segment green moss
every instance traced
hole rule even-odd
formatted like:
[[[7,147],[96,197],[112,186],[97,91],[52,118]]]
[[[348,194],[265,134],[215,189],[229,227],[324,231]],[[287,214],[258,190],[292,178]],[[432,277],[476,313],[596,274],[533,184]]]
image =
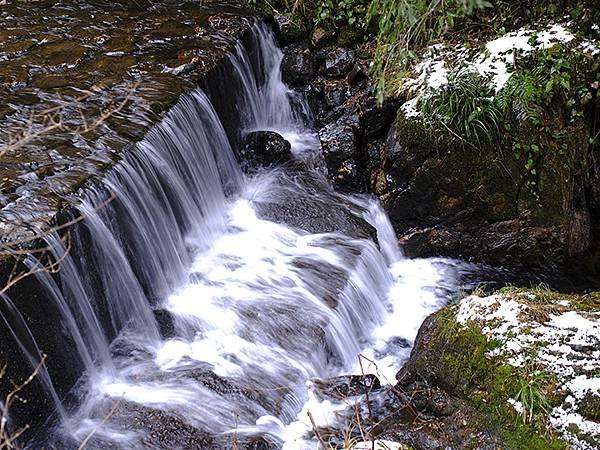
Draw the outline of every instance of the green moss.
[[[552,400],[545,396],[547,392],[555,391],[556,387],[551,376],[527,365],[523,368],[517,368],[503,363],[500,357],[488,357],[487,353],[501,345],[496,341],[489,341],[476,326],[463,327],[454,320],[455,308],[448,308],[438,313],[438,326],[433,335],[431,345],[442,349],[440,376],[454,394],[470,402],[485,417],[489,427],[499,429],[507,449],[537,449],[541,450],[566,448],[565,442],[546,433],[546,415]],[[530,389],[531,397],[534,401],[529,405],[531,414],[525,421],[507,402],[509,398],[523,398],[523,389]]]
[[[410,152],[416,155],[428,155],[434,153],[440,154],[449,145],[449,141],[440,140],[432,130],[428,128],[422,120],[418,118],[412,118],[406,117],[402,111],[399,111],[395,122],[396,140],[403,148],[410,149]]]
[[[595,421],[600,421],[600,397],[597,396],[590,393],[582,401],[579,406],[579,412],[585,417],[591,419]]]
[[[350,47],[360,42],[364,39],[364,30],[357,27],[351,26],[344,27],[338,32],[336,42],[338,46],[346,47]]]
[[[574,436],[581,442],[585,442],[591,446],[591,448],[596,448],[598,444],[598,440],[593,437],[588,435],[581,430],[578,425],[574,423],[570,423],[567,427],[567,431]]]

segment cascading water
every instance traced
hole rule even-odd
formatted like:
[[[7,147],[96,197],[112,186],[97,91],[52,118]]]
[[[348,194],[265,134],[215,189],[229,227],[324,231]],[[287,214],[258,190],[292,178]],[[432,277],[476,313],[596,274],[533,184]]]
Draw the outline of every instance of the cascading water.
[[[200,89],[186,96],[107,177],[103,188],[89,191],[80,208],[85,224],[72,238],[75,251],[90,240],[93,263],[75,252],[62,258],[59,285],[45,272],[36,274],[61,314],[63,330],[75,344],[86,374],[75,389],[79,402],[66,413],[60,413],[53,433],[35,438],[30,447],[49,442],[75,447],[84,440],[87,448],[172,448],[184,445],[162,441],[145,417],[155,417],[210,434],[210,439],[194,447],[226,448],[233,436],[264,435],[275,445],[296,448],[315,447],[306,440],[306,413],[309,408],[318,421],[330,419],[319,415],[320,406],[307,389],[307,380],[357,371],[359,353],[376,362],[379,375],[393,381],[393,373],[406,357],[422,318],[443,304],[452,288],[456,268],[448,260],[403,260],[387,217],[375,200],[367,197],[348,197],[335,193],[311,162],[320,145],[306,122],[310,115],[304,102],[281,82],[279,65],[283,57],[267,27],[255,25],[254,38],[264,78],[241,44],[231,56],[232,68],[242,88],[237,100],[244,130],[274,130],[287,138],[300,165],[261,171],[250,179],[243,176],[221,123],[208,98]],[[48,239],[57,259],[68,250],[56,235]],[[376,230],[378,246],[359,229],[364,219]],[[43,382],[52,397],[56,397],[49,379]],[[321,213],[305,214],[307,204]],[[285,217],[299,205],[298,217]],[[112,194],[116,200],[104,204]]]

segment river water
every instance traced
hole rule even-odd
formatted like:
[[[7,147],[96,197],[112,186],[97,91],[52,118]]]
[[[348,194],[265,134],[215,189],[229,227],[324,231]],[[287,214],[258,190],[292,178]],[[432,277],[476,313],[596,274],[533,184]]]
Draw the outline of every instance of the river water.
[[[30,443],[31,449],[47,443],[76,448],[83,441],[87,448],[179,448],[187,445],[160,441],[160,425],[144,423],[142,418],[160,410],[161,418],[220,439],[205,447],[224,447],[235,439],[262,435],[275,446],[290,449],[316,448],[310,436],[309,411],[318,425],[336,423],[335,412],[346,405],[318,400],[310,380],[363,372],[376,373],[383,383],[394,383],[394,374],[407,358],[422,319],[448,302],[462,276],[473,268],[451,259],[404,259],[387,216],[375,198],[367,196],[347,196],[334,192],[323,175],[318,138],[312,129],[305,101],[280,81],[282,54],[267,26],[256,24],[253,31],[253,57],[240,44],[230,57],[236,80],[243,88],[235,99],[243,132],[272,129],[290,140],[296,163],[243,175],[222,124],[208,97],[199,89],[185,96],[125,159],[106,176],[104,186],[86,191],[80,210],[85,217],[84,225],[73,235],[71,253],[57,236],[48,237],[56,257],[62,259],[59,280],[43,272],[36,274],[61,316],[60,327],[78,351],[72,357],[85,366],[85,373],[65,406],[59,401],[48,376],[43,384],[57,412],[52,425]],[[376,230],[376,241],[365,236],[363,220]],[[24,346],[34,364],[37,350]],[[76,250],[87,246],[91,259]],[[106,205],[107,192],[116,198]],[[39,263],[31,257],[27,263],[32,267]],[[196,442],[187,448],[204,448]],[[262,70],[256,71],[256,58]]]

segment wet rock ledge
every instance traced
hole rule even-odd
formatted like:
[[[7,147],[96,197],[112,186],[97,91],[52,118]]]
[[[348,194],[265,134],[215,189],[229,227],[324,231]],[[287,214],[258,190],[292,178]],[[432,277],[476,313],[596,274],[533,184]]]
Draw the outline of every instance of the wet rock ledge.
[[[70,203],[79,189],[118,161],[177,100],[181,94],[198,86],[215,85],[219,68],[226,65],[225,54],[238,42],[247,38],[252,21],[236,2],[194,1],[182,0],[156,3],[147,0],[106,2],[102,1],[36,1],[34,9],[30,4],[10,1],[0,6],[0,146],[4,150],[0,157],[0,242],[26,240],[39,229],[44,229],[66,202]]]

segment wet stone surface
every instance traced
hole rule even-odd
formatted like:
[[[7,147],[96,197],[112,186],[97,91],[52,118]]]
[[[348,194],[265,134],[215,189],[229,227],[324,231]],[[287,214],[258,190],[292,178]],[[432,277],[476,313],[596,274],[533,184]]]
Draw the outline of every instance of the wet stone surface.
[[[0,7],[0,241],[13,242],[30,235],[32,230],[46,227],[65,202],[70,200],[85,183],[113,165],[131,145],[142,139],[147,130],[174,104],[182,93],[192,89],[223,61],[224,56],[249,28],[251,20],[243,17],[245,11],[235,7],[234,2],[196,1],[181,0],[157,3],[146,0],[108,2],[98,1],[65,0],[36,2],[34,9],[28,4],[10,1]]]

